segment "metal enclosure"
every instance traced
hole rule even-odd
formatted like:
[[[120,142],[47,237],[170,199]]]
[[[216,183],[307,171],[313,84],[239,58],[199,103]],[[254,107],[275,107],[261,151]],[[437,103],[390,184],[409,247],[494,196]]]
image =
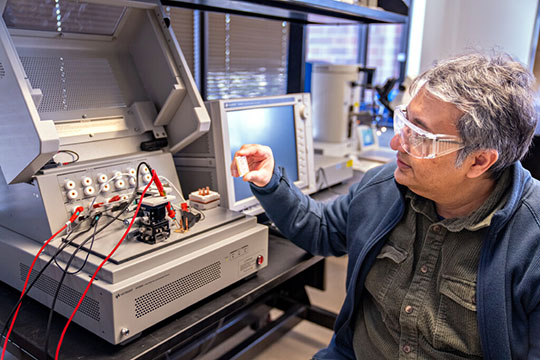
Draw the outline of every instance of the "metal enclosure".
[[[93,215],[96,193],[102,203],[127,199],[135,190],[135,177],[148,184],[144,166],[139,174],[136,170],[143,160],[165,178],[167,192],[182,191],[172,154],[184,148],[209,130],[210,119],[172,30],[157,0],[76,1],[3,0],[0,5],[3,15],[0,26],[0,137],[0,280],[21,290],[33,257],[43,242],[64,225],[78,205]],[[221,208],[206,212],[206,218],[187,232],[172,232],[168,240],[155,244],[143,243],[128,237],[99,274],[100,281],[93,284],[74,321],[113,344],[127,341],[148,327],[219,290],[263,268],[267,263],[267,228],[257,224],[255,218]],[[124,234],[126,226],[116,221],[97,236],[84,270],[75,276],[68,276],[60,291],[56,311],[69,318],[91,275]],[[50,306],[62,272],[51,265],[28,295]],[[52,243],[40,261],[42,267],[64,242],[59,236]],[[76,256],[73,266],[81,266],[90,248],[87,243]],[[64,161],[60,152],[70,151],[78,154],[78,161]],[[60,263],[65,262],[74,249],[71,245],[60,256]],[[106,191],[102,185],[104,179],[115,179]],[[90,228],[82,222],[76,233]]]
[[[37,30],[20,29],[17,24],[30,22],[29,29],[43,19],[31,19],[32,13],[22,14],[12,9],[17,2],[8,2],[4,6],[4,17],[0,27],[0,62],[4,70],[0,85],[0,105],[4,110],[0,115],[0,125],[6,135],[0,144],[0,164],[7,183],[27,182],[60,149],[68,147],[79,152],[82,159],[87,160],[134,153],[139,149],[139,144],[153,134],[156,138],[167,137],[172,152],[179,150],[209,129],[210,120],[172,31],[167,26],[157,2],[143,1],[115,1],[113,5],[85,4],[86,13],[80,15],[83,20],[79,30],[90,33],[72,33],[54,32],[56,27]],[[96,13],[109,13],[100,23],[84,22],[84,15],[92,16]],[[94,27],[99,29],[111,27],[111,34],[93,34]],[[12,29],[6,26],[6,18],[9,24],[14,24]]]

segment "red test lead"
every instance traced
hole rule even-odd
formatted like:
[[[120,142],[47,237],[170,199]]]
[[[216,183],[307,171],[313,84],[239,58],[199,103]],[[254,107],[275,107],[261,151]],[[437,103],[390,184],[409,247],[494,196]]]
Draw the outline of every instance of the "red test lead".
[[[74,213],[62,228],[52,235],[42,246],[38,252],[35,256],[26,276],[25,282],[22,289],[20,298],[23,297],[35,264],[40,255],[44,249],[50,242],[54,238],[69,226],[77,219],[84,209],[80,206],[76,208]],[[10,335],[12,331],[13,327],[22,303],[20,303],[17,308],[12,319],[10,326],[5,338],[3,347],[2,351],[1,360],[4,360],[5,354]]]
[[[155,170],[153,168],[152,173],[152,174],[155,180],[154,181],[158,190],[159,194],[165,198],[166,194],[164,190],[164,188]],[[166,205],[166,209],[169,217],[175,221],[176,223],[176,214],[173,208],[172,207],[170,202],[169,201]]]

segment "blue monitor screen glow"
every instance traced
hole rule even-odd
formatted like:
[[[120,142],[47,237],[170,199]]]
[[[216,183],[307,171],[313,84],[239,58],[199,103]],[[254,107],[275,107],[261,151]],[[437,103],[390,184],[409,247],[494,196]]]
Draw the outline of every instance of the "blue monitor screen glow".
[[[375,144],[375,135],[373,129],[370,127],[366,127],[364,130],[363,128],[361,133],[362,135],[362,139],[361,139],[363,147],[365,147],[370,146]]]
[[[294,112],[293,104],[285,106],[276,106],[232,111],[228,111],[227,115],[231,157],[234,156],[235,152],[244,144],[260,144],[269,146],[272,150],[275,160],[276,166],[281,166],[285,168],[288,178],[293,182],[298,180],[298,168],[295,131]],[[252,196],[249,184],[245,182],[240,178],[234,178],[235,201],[239,201]]]

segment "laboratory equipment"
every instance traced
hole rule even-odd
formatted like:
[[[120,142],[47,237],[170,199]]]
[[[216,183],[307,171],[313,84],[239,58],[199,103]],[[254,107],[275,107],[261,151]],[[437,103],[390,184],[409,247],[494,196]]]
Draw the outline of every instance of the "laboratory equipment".
[[[373,92],[373,77],[375,69],[362,67],[357,65],[341,65],[315,64],[312,71],[313,120],[314,126],[314,143],[315,151],[318,156],[315,163],[318,173],[324,168],[329,172],[335,172],[335,174],[329,174],[328,177],[343,181],[352,176],[352,170],[350,174],[342,171],[340,167],[328,166],[329,162],[335,162],[335,158],[346,157],[353,160],[353,168],[363,169],[367,166],[357,166],[366,160],[375,162],[376,165],[395,159],[395,153],[388,147],[379,146],[378,133],[374,123],[375,118],[370,111],[360,110],[360,106],[367,90]],[[384,91],[386,95],[391,89],[391,83]]]
[[[315,165],[319,190],[345,181],[353,177],[352,161],[357,150],[357,140],[355,132],[357,117],[361,114],[368,114],[359,110],[364,91],[372,85],[374,69],[353,65],[314,64],[312,69],[311,88],[313,103],[313,131],[315,154]],[[368,115],[369,121],[372,117]]]
[[[85,267],[75,275],[67,276],[56,294],[63,272],[58,266],[48,266],[40,277],[35,269],[29,277],[37,282],[28,295],[49,307],[57,294],[56,312],[69,317],[93,274],[126,232],[126,239],[99,272],[73,321],[113,344],[129,341],[147,328],[231,284],[267,266],[267,227],[257,224],[255,218],[219,207],[201,213],[186,207],[182,195],[183,179],[179,179],[172,156],[208,131],[210,119],[173,32],[159,2],[151,0],[84,1],[15,1],[0,1],[0,95],[2,139],[0,145],[0,280],[21,290],[33,258],[44,241],[62,227],[78,207],[84,208],[78,220],[48,246],[36,265],[39,270],[58,252],[57,261],[64,266],[77,245],[83,249],[74,256],[73,267]],[[140,213],[127,234],[134,207],[130,202],[143,187],[153,182],[147,197],[142,200]],[[105,229],[91,221],[100,216],[100,223],[112,222]],[[91,249],[85,239],[95,233]],[[199,187],[209,185],[201,181]]]
[[[361,96],[361,84],[370,83],[372,78],[368,79],[368,74],[372,77],[373,71],[368,72],[362,70],[368,70],[356,65],[314,64],[312,68],[311,89],[313,105],[313,130],[314,146],[317,153],[321,155],[337,156],[339,157],[351,155],[356,151],[354,114],[359,112],[359,104]]]
[[[321,190],[339,184],[353,177],[354,176],[353,167],[353,159],[346,157],[340,157],[315,154],[314,159],[316,170],[316,176],[317,190]]]
[[[226,208],[251,214],[258,214],[264,211],[252,194],[248,184],[240,178],[231,178],[230,167],[235,152],[244,144],[260,144],[269,146],[274,154],[276,166],[283,166],[288,176],[304,193],[311,193],[316,190],[315,173],[313,158],[313,145],[311,123],[310,94],[300,93],[275,96],[208,101],[206,104],[212,119],[212,127],[209,132],[175,155],[175,162],[181,179],[203,178],[221,194],[221,204]],[[185,191],[194,191],[198,185],[188,180],[182,184]]]
[[[359,125],[356,127],[358,143],[358,151],[355,156],[359,159],[363,159],[379,163],[384,163],[395,160],[397,152],[389,147],[387,146],[381,146],[379,143],[379,136],[377,133],[378,129],[373,125]]]

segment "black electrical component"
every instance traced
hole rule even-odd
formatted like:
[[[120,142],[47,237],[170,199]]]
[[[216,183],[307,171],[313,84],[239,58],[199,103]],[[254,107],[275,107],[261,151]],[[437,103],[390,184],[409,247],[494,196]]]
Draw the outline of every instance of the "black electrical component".
[[[60,164],[55,161],[51,158],[41,169],[42,170],[44,170],[52,168],[56,168],[60,166]]]
[[[167,146],[168,142],[167,138],[161,138],[159,139],[155,139],[143,142],[140,145],[141,150],[144,151],[152,151],[159,150]]]
[[[197,222],[201,219],[201,214],[195,214],[191,212],[183,210],[180,210],[180,218],[185,229],[186,227],[186,221],[187,223],[187,229],[192,228],[195,224]]]
[[[138,234],[135,234],[135,238],[140,241],[151,244],[155,244],[169,238],[170,234],[169,220],[167,219],[166,202],[158,205],[150,205],[143,202],[140,209],[140,214],[138,223],[139,225]]]

